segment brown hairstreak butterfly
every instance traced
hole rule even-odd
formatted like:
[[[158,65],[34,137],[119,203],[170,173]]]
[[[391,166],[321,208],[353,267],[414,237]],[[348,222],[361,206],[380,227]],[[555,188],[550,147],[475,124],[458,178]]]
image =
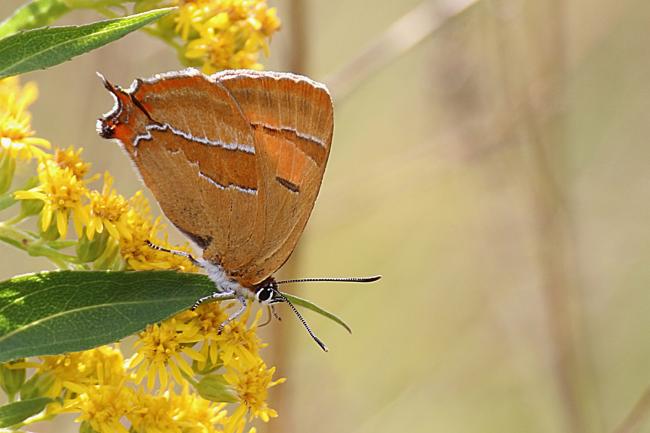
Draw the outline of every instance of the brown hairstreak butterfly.
[[[326,351],[326,346],[315,336],[297,310],[278,289],[278,284],[308,281],[340,281],[369,282],[379,278],[335,278],[276,281],[272,276],[289,258],[308,220],[321,184],[331,145],[333,130],[333,108],[331,98],[325,86],[306,77],[289,73],[230,70],[207,76],[194,69],[182,71],[159,74],[149,79],[138,79],[127,89],[114,86],[101,76],[105,86],[116,99],[115,107],[98,121],[97,130],[103,138],[118,140],[134,162],[145,183],[170,221],[204,251],[201,259],[184,252],[169,250],[150,244],[154,248],[184,256],[205,270],[217,287],[214,293],[197,301],[193,309],[204,301],[237,298],[242,306],[228,321],[244,312],[248,297],[265,304],[288,303],[314,340]]]

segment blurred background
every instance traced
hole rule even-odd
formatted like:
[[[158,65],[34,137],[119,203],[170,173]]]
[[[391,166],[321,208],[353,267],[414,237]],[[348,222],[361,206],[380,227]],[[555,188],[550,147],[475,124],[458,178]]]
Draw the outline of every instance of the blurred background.
[[[353,326],[353,335],[315,314],[304,314],[331,351],[323,354],[286,309],[281,310],[284,320],[264,328],[271,343],[264,356],[288,381],[269,398],[281,417],[259,428],[259,432],[378,433],[398,431],[460,433],[511,432],[621,433],[650,431],[650,117],[650,3],[643,0],[480,0],[375,0],[272,0],[284,27],[273,40],[266,69],[299,71],[328,84],[335,99],[335,134],[331,156],[317,204],[297,250],[283,271],[283,277],[383,275],[382,281],[371,285],[302,284],[293,291],[342,316]],[[41,97],[32,108],[35,131],[58,146],[81,146],[95,173],[111,170],[118,191],[126,195],[143,188],[126,156],[116,144],[98,138],[94,120],[114,103],[95,75],[96,70],[125,87],[135,78],[181,68],[170,48],[144,34],[138,33],[52,69],[23,77],[38,82]],[[48,262],[26,256],[7,246],[0,246],[0,279],[52,267]],[[91,13],[73,13],[61,23],[88,23],[98,17]],[[5,16],[23,2],[8,0],[0,2],[0,16]],[[50,431],[64,431],[65,422]]]

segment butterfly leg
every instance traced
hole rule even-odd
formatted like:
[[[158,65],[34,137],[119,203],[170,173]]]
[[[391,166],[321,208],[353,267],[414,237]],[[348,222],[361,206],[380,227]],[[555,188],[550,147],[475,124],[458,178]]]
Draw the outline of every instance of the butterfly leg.
[[[218,334],[221,334],[226,325],[227,325],[237,318],[243,314],[246,309],[247,305],[247,301],[245,297],[237,294],[237,298],[241,304],[240,308],[221,324],[218,329]]]
[[[279,321],[281,321],[282,320],[278,313],[276,311],[274,307],[274,305],[270,305],[270,309],[272,313],[273,317],[274,317]]]
[[[184,257],[191,261],[195,266],[201,266],[201,263],[190,254],[186,252],[178,250],[171,250],[152,243],[148,240],[145,240],[146,244],[151,248],[160,251],[180,256]]]
[[[223,291],[221,292],[215,292],[210,295],[200,298],[195,302],[191,308],[192,311],[196,310],[200,305],[206,302],[211,301],[215,301],[231,299],[235,296],[235,291]]]

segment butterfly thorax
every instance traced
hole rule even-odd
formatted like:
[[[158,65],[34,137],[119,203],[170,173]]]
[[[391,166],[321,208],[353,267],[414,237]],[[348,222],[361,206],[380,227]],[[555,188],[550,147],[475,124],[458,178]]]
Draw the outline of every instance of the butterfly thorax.
[[[206,271],[210,279],[214,282],[216,286],[220,288],[224,291],[231,291],[241,296],[248,298],[252,297],[255,293],[255,289],[251,287],[246,287],[238,282],[236,279],[229,275],[221,265],[202,259],[199,262]]]

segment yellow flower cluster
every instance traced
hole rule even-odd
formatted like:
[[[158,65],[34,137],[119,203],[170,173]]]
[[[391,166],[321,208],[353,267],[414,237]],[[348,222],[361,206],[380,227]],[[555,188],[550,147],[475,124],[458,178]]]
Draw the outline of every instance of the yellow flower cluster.
[[[195,312],[181,314],[158,325],[153,325],[141,332],[135,345],[136,352],[131,359],[125,361],[117,345],[104,346],[91,350],[63,355],[39,357],[40,362],[14,363],[11,368],[35,368],[36,372],[29,381],[32,394],[58,398],[58,402],[48,405],[44,417],[66,412],[78,413],[77,422],[87,423],[97,433],[127,432],[126,424],[130,423],[134,432],[242,432],[251,419],[259,418],[266,422],[278,414],[267,406],[267,389],[285,380],[272,380],[275,369],[266,367],[256,350],[261,346],[255,334],[258,316],[250,327],[245,326],[246,317],[229,325],[219,335],[215,326],[206,326],[206,321],[212,323],[215,317],[227,317],[218,304],[206,304]],[[186,360],[186,356],[205,365],[206,358],[191,347],[197,344],[215,348],[216,358],[210,365],[210,373],[197,383],[195,369]],[[245,350],[231,345],[235,341],[245,344]],[[228,403],[238,403],[230,415]],[[226,351],[232,355],[227,362],[222,356]],[[146,376],[147,386],[138,386]],[[174,382],[168,383],[168,370]]]
[[[62,355],[40,357],[35,361],[11,363],[8,367],[14,370],[30,368],[36,371],[20,390],[24,397],[48,396],[56,401],[48,405],[40,419],[45,419],[63,413],[78,413],[76,421],[87,424],[97,433],[127,432],[230,433],[242,433],[249,422],[258,418],[265,422],[278,415],[267,403],[268,389],[284,381],[284,379],[272,380],[276,368],[268,368],[257,352],[263,345],[255,334],[261,311],[250,326],[246,325],[251,311],[250,307],[242,318],[228,325],[219,334],[218,326],[227,316],[226,311],[217,303],[203,305],[194,312],[185,312],[160,324],[150,326],[138,335],[133,356],[125,361],[118,344],[104,346],[90,350]],[[146,377],[146,385],[140,385]]]
[[[247,421],[245,414],[249,413],[248,421],[258,417],[266,422],[278,414],[267,405],[267,389],[285,381],[283,379],[271,380],[276,368],[268,368],[260,356],[259,351],[263,346],[256,333],[262,310],[258,311],[251,325],[247,325],[251,311],[250,307],[241,318],[228,324],[219,333],[219,326],[229,317],[226,311],[232,304],[224,308],[218,303],[202,304],[196,311],[187,311],[160,324],[152,325],[139,334],[139,339],[136,343],[136,352],[128,362],[128,368],[134,372],[133,381],[140,384],[146,377],[146,387],[153,390],[158,382],[159,389],[168,389],[170,376],[174,385],[179,385],[184,389],[192,383],[202,396],[219,401],[233,401],[241,404],[231,416],[224,418],[226,432],[242,431]],[[194,381],[195,372],[205,373],[199,382]]]
[[[40,416],[29,419],[29,423],[64,413],[76,413],[82,431],[115,432],[242,433],[253,419],[258,418],[265,422],[278,415],[267,403],[267,390],[285,379],[273,380],[275,369],[267,367],[259,353],[264,346],[256,333],[262,311],[258,311],[250,326],[251,309],[218,332],[233,305],[206,302],[195,311],[186,311],[161,323],[151,325],[138,334],[133,349],[133,356],[125,360],[118,343],[86,351],[52,356],[0,365],[1,371],[34,372],[19,390],[22,399],[44,396],[54,399]],[[89,187],[99,176],[89,175],[90,165],[81,158],[82,149],[66,148],[48,152],[49,142],[34,138],[26,108],[36,97],[36,85],[21,86],[16,79],[0,80],[0,99],[3,103],[0,120],[1,160],[19,161],[37,159],[37,175],[31,187],[10,194],[23,205],[20,217],[12,223],[19,224],[29,217],[38,216],[41,240],[45,242],[68,235],[70,220],[76,234],[77,256],[67,263],[70,267],[104,269],[174,269],[193,272],[195,266],[185,258],[159,251],[148,246],[147,241],[169,247],[162,224],[151,216],[149,204],[140,192],[127,199],[114,190],[111,174],[104,173],[104,186],[99,191]],[[4,167],[0,163],[0,179]],[[11,396],[19,391],[12,388]]]
[[[35,83],[29,83],[21,87],[17,77],[10,77],[0,80],[0,152],[8,154],[12,158],[19,158],[23,160],[29,160],[33,158],[43,159],[46,155],[43,149],[50,149],[50,143],[45,139],[34,137],[35,133],[31,128],[31,114],[26,109],[36,100],[38,93]]]
[[[204,73],[213,73],[219,70],[243,68],[252,69],[263,69],[258,60],[260,50],[268,56],[268,43],[271,37],[281,26],[275,8],[269,8],[265,0],[172,0],[166,4],[178,6],[178,11],[165,20],[159,21],[159,27],[162,34],[179,40],[177,47],[182,61],[190,66],[200,66]]]
[[[195,270],[194,266],[185,258],[174,256],[152,249],[146,244],[147,240],[157,244],[169,247],[168,241],[157,236],[162,228],[157,219],[153,220],[150,214],[148,204],[139,191],[129,201],[112,188],[113,178],[107,171],[104,175],[104,185],[101,191],[93,190],[88,187],[88,183],[96,179],[96,175],[86,181],[83,177],[88,170],[88,165],[79,158],[81,149],[75,152],[72,148],[65,150],[57,150],[54,156],[45,153],[38,167],[38,185],[28,190],[14,192],[14,197],[18,200],[37,200],[43,203],[40,213],[40,230],[45,233],[55,227],[55,235],[66,238],[68,230],[68,223],[71,217],[79,242],[93,243],[96,235],[107,232],[110,241],[119,245],[119,252],[126,262],[126,268],[141,270],[146,269],[175,269],[187,271]],[[98,242],[98,245],[106,246],[108,242]],[[104,251],[98,251],[93,256],[99,256]]]
[[[101,192],[88,187],[98,176],[86,177],[90,169],[90,164],[82,160],[82,148],[55,149],[53,153],[47,152],[51,146],[48,140],[35,137],[31,125],[31,115],[27,109],[37,97],[37,86],[32,82],[21,87],[17,77],[0,80],[0,184],[8,189],[16,160],[28,161],[34,159],[38,162],[36,185],[29,189],[14,192],[13,197],[20,201],[38,202],[42,205],[32,207],[39,215],[41,232],[50,236],[66,238],[71,219],[80,243],[92,243],[97,235],[106,232],[108,236],[95,243],[104,249],[94,252],[92,261],[108,250],[123,257],[126,262],[123,267],[134,269],[175,269],[188,271],[196,270],[187,259],[151,249],[145,241],[150,241],[162,246],[171,247],[159,234],[164,229],[159,222],[151,217],[148,204],[139,191],[129,200],[112,189],[113,178],[108,172],[104,174],[104,185]]]

